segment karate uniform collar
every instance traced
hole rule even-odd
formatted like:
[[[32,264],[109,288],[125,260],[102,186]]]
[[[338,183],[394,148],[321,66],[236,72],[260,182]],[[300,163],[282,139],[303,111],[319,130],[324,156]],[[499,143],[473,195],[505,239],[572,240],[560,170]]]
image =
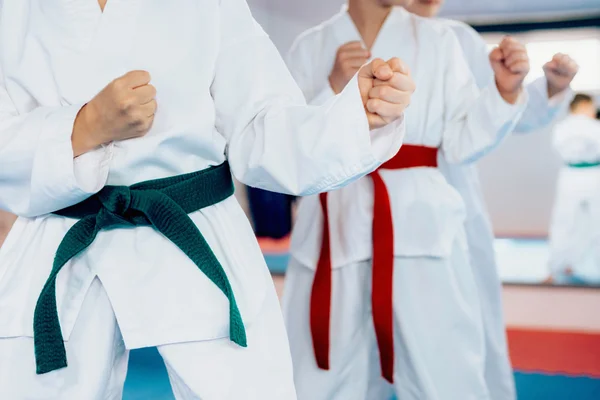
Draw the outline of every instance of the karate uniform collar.
[[[335,32],[339,39],[342,40],[350,36],[356,40],[361,42],[365,48],[367,47],[364,43],[359,31],[353,20],[348,12],[348,6],[346,2],[341,8],[340,12],[338,13],[339,27]],[[401,7],[392,7],[392,10],[384,22],[381,28],[377,38],[373,44],[371,51],[373,54],[379,44],[381,37],[385,35],[388,30],[398,24],[408,24],[410,20],[411,14]]]

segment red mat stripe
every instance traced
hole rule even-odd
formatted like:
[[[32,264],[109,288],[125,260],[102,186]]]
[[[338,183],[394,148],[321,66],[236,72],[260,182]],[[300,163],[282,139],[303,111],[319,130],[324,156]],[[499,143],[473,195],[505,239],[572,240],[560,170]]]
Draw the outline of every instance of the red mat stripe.
[[[290,244],[290,236],[279,240],[275,239],[262,238],[258,238],[259,245],[264,254],[280,254],[289,252]]]
[[[539,372],[600,378],[600,334],[561,331],[508,328],[508,336],[510,353],[513,366],[517,370],[525,372]]]

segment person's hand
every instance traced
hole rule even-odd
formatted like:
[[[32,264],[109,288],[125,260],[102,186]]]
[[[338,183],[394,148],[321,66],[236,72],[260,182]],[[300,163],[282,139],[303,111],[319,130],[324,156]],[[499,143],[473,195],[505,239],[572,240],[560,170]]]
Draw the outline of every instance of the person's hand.
[[[513,38],[507,36],[502,41],[489,55],[490,62],[495,75],[496,84],[499,92],[506,102],[511,104],[515,104],[522,90],[524,80],[529,72],[530,68],[529,58],[525,46]]]
[[[411,97],[415,89],[415,84],[410,75],[409,69],[399,58],[393,58],[386,62],[380,59],[376,59],[361,68],[358,74],[358,80],[359,88],[371,130],[380,128],[400,118],[410,103]]]
[[[361,43],[358,41],[354,41],[345,44],[340,47],[337,52],[334,66],[329,77],[329,83],[333,91],[337,94],[341,92],[348,83],[371,56],[369,51],[363,48]]]
[[[157,106],[155,98],[157,90],[149,83],[151,79],[150,74],[145,71],[132,71],[116,79],[108,85],[81,109],[75,120],[72,136],[74,155],[78,156],[99,146],[113,141],[129,139],[143,136],[148,132],[152,125]]]
[[[552,58],[552,60],[545,64],[543,68],[548,85],[548,97],[551,98],[555,95],[560,93],[569,88],[572,81],[578,72],[579,68],[578,64],[569,56],[565,54],[559,53]]]

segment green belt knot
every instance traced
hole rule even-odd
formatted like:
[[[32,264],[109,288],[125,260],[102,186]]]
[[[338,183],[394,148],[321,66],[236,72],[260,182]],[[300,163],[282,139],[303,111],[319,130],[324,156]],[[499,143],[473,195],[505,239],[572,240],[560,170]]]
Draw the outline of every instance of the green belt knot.
[[[98,198],[102,205],[102,207],[96,217],[96,223],[106,229],[115,226],[115,227],[134,224],[126,218],[126,212],[129,211],[132,199],[132,192],[128,187],[122,186],[115,186],[99,193]]]
[[[37,373],[42,374],[67,366],[67,359],[58,315],[56,297],[56,278],[60,270],[69,260],[82,252],[90,245],[101,230],[140,226],[151,226],[161,233],[185,253],[196,265],[228,298],[230,307],[230,339],[241,346],[247,347],[246,334],[242,318],[227,276],[219,262],[201,233],[187,214],[220,202],[233,195],[234,189],[228,163],[194,173],[140,183],[132,186],[107,186],[95,195],[80,203],[54,213],[65,217],[78,219],[62,240],[56,253],[51,273],[38,299],[34,315],[34,337]]]

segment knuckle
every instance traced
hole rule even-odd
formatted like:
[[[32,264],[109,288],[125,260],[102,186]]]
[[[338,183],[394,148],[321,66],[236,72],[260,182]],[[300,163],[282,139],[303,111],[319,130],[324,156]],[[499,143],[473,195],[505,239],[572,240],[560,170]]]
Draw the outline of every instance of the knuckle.
[[[369,102],[369,108],[372,110],[370,111],[377,112],[381,107],[381,101],[377,99],[371,99]]]
[[[131,115],[128,121],[128,123],[130,126],[135,128],[140,126],[142,123],[143,122],[141,118],[137,115]]]
[[[130,124],[130,126],[135,134],[141,135],[144,134],[147,129],[145,123],[140,119],[136,119],[135,121]]]
[[[125,78],[121,77],[116,79],[111,83],[112,87],[118,91],[121,91],[125,89],[126,85],[126,83]]]
[[[120,111],[125,114],[129,114],[129,113],[133,107],[134,103],[133,99],[130,96],[122,98],[119,102],[118,105]]]
[[[149,81],[150,79],[150,74],[146,71],[138,70],[140,71],[132,71],[131,73],[131,77],[137,79],[135,80],[140,80]]]

